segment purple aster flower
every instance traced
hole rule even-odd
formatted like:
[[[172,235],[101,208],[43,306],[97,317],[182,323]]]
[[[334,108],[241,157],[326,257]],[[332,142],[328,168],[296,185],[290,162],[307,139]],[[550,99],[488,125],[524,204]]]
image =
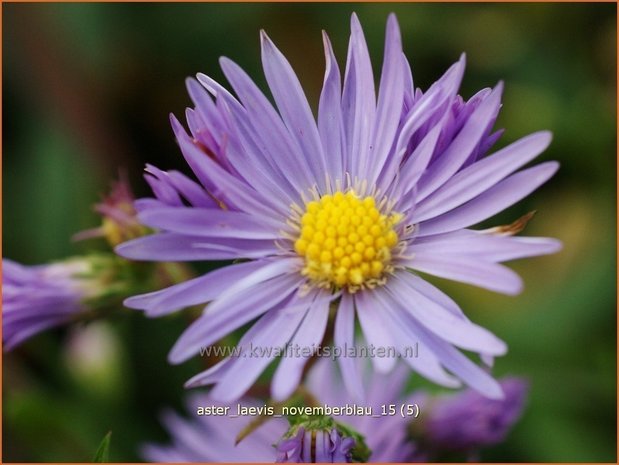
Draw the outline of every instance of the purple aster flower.
[[[517,378],[505,378],[500,383],[506,396],[502,400],[488,399],[470,390],[458,394],[441,396],[431,401],[431,407],[422,424],[422,436],[425,447],[436,452],[458,451],[472,453],[483,447],[495,445],[503,441],[508,433],[521,416],[527,396],[528,385],[524,380]]]
[[[81,302],[94,293],[95,289],[89,281],[79,278],[91,271],[91,264],[85,260],[76,259],[50,265],[24,266],[8,259],[3,259],[2,263],[3,279],[2,288],[3,296],[2,309],[3,341],[5,350],[11,350],[29,338],[41,332],[66,323],[85,310]]]
[[[143,448],[142,455],[148,460],[156,462],[276,462],[351,462],[355,439],[336,428],[310,430],[302,425],[296,428],[292,434],[286,434],[290,425],[285,419],[277,417],[270,419],[259,426],[237,443],[238,436],[255,417],[201,416],[188,420],[168,411],[163,417],[163,422],[172,437],[172,444],[165,446],[149,444]],[[415,445],[408,440],[408,421],[398,416],[388,416],[377,418],[354,415],[345,415],[335,418],[340,428],[351,427],[362,436],[371,452],[368,462],[403,462],[422,459],[421,455],[417,454]],[[364,371],[364,382],[368,391],[368,403],[363,406],[370,406],[380,413],[380,405],[405,402],[411,399],[402,397],[408,371],[402,364],[386,376],[378,376],[369,370]],[[316,394],[316,401],[329,406],[344,406],[350,402],[334,364],[323,358],[310,370],[308,387],[311,393]],[[232,413],[236,411],[236,405],[222,404],[203,394],[196,394],[189,397],[189,411],[194,412],[200,406],[213,405],[230,406]],[[255,401],[243,400],[242,405],[260,405]]]
[[[472,351],[487,361],[506,352],[506,345],[487,330],[469,320],[455,302],[416,273],[422,272],[507,294],[517,294],[523,288],[520,277],[500,262],[556,252],[561,244],[554,239],[513,237],[523,224],[480,231],[469,228],[517,202],[548,180],[559,169],[556,161],[520,169],[546,149],[552,136],[547,132],[533,133],[490,155],[486,155],[501,133],[492,131],[501,103],[502,83],[465,100],[457,94],[464,70],[464,56],[424,93],[413,85],[411,70],[402,52],[399,28],[394,14],[388,19],[382,72],[377,95],[366,42],[357,17],[352,15],[352,29],[343,81],[328,38],[324,35],[326,70],[316,121],[299,82],[287,60],[263,31],[261,35],[263,68],[276,108],[239,66],[225,57],[219,62],[236,96],[202,73],[187,85],[196,108],[186,110],[190,136],[174,116],[171,123],[183,154],[199,183],[177,173],[148,168],[155,198],[138,200],[139,220],[160,232],[119,245],[116,252],[129,259],[159,261],[236,260],[233,264],[166,289],[128,299],[125,304],[157,317],[194,304],[209,303],[204,312],[180,337],[168,357],[173,364],[183,362],[249,322],[259,319],[238,343],[245,355],[251,347],[316,346],[324,339],[331,308],[335,306],[334,339],[337,346],[354,345],[357,318],[365,340],[376,347],[395,347],[401,352],[417,342],[420,356],[405,358],[411,368],[438,384],[456,388],[463,382],[488,397],[499,398],[502,394],[498,383],[458,349]],[[227,402],[242,396],[277,355],[274,350],[262,357],[230,357],[190,380],[187,386],[214,385],[212,396]],[[273,376],[272,396],[281,401],[297,389],[307,357],[284,357]],[[363,398],[359,372],[352,357],[339,358],[347,389],[358,399]],[[373,357],[374,369],[385,374],[393,369],[397,358]]]

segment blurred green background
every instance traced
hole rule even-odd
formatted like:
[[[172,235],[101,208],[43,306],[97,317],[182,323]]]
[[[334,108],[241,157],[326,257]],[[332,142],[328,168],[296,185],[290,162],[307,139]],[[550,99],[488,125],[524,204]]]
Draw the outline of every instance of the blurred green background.
[[[552,129],[555,142],[540,158],[560,160],[562,169],[547,185],[488,224],[504,224],[535,208],[539,212],[524,234],[555,236],[565,241],[562,254],[513,263],[526,282],[526,292],[514,298],[437,280],[475,320],[508,341],[510,353],[496,363],[496,373],[529,376],[532,387],[528,410],[505,444],[483,452],[482,461],[616,461],[616,4],[3,4],[3,202],[4,216],[3,255],[30,265],[83,252],[99,243],[71,244],[70,235],[100,222],[91,209],[121,168],[126,169],[137,193],[148,193],[140,172],[146,161],[165,169],[186,169],[168,126],[169,111],[180,116],[190,102],[184,87],[185,77],[202,71],[224,82],[216,60],[223,54],[240,63],[265,89],[259,61],[259,30],[264,27],[297,69],[311,103],[317,102],[324,68],[320,31],[327,30],[343,67],[351,11],[359,13],[377,72],[380,68],[386,15],[397,12],[416,85],[425,90],[465,50],[468,64],[462,88],[463,97],[505,80],[504,106],[497,126],[507,129],[500,146],[538,129]],[[89,461],[106,431],[113,430],[111,461],[140,460],[136,450],[141,441],[166,439],[156,417],[163,406],[181,407],[183,382],[200,368],[197,360],[171,368],[165,361],[167,352],[188,322],[181,318],[147,319],[137,312],[128,311],[105,322],[40,335],[3,358],[3,461]]]

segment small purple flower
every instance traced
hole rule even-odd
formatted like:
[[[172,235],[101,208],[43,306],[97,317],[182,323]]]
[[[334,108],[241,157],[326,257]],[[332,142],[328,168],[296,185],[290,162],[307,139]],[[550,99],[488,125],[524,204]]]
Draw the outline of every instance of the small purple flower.
[[[301,426],[294,435],[279,442],[277,446],[277,462],[300,463],[348,463],[352,462],[352,450],[355,445],[355,440],[351,437],[342,437],[341,433],[334,427],[330,431],[320,430],[306,430]]]
[[[2,316],[4,350],[11,350],[29,338],[43,331],[66,323],[85,310],[82,301],[93,293],[94,289],[88,281],[79,277],[90,272],[92,266],[86,260],[76,259],[50,265],[24,266],[8,259],[3,259],[2,264],[3,279],[2,288],[3,295]]]
[[[361,405],[372,409],[372,413],[378,416],[362,415],[343,416],[339,421],[353,428],[364,436],[365,443],[371,452],[368,462],[413,462],[424,461],[425,456],[420,454],[416,445],[409,441],[408,429],[410,419],[399,415],[382,415],[383,406],[391,404],[399,405],[416,403],[417,395],[404,395],[405,387],[410,373],[405,364],[399,363],[388,375],[381,375],[372,371],[366,361],[356,360],[357,367],[361,375],[362,385],[366,396]],[[344,388],[346,384],[341,372],[337,370],[335,365],[326,359],[320,359],[309,372],[306,385],[308,391],[314,393],[319,402],[332,406],[343,406],[351,403],[351,397]]]
[[[244,355],[253,347],[318,346],[325,335],[331,307],[337,307],[333,338],[337,346],[355,346],[355,319],[359,321],[364,340],[376,347],[394,347],[401,353],[418,343],[419,356],[405,358],[410,367],[435,383],[450,387],[469,386],[493,399],[503,396],[499,384],[458,349],[478,353],[485,362],[506,353],[506,344],[487,330],[469,320],[454,301],[418,275],[418,271],[511,295],[522,291],[522,279],[500,262],[557,252],[561,246],[555,239],[514,237],[526,221],[486,230],[469,229],[527,196],[556,173],[558,163],[552,161],[521,169],[548,147],[552,136],[547,132],[535,132],[487,156],[502,131],[492,131],[501,105],[502,84],[481,91],[466,101],[457,94],[465,67],[464,56],[425,92],[413,85],[411,70],[403,54],[399,28],[394,14],[388,18],[382,72],[377,95],[369,55],[360,22],[354,14],[343,82],[328,36],[324,35],[326,70],[316,121],[299,82],[288,61],[263,31],[261,35],[263,69],[277,109],[238,65],[224,57],[219,62],[236,96],[204,74],[186,84],[196,107],[185,112],[190,135],[173,116],[172,125],[181,150],[199,183],[176,172],[147,167],[155,198],[138,200],[139,221],[160,232],[121,244],[116,251],[129,259],[157,261],[236,260],[234,264],[166,289],[128,299],[126,305],[158,317],[191,305],[209,303],[204,312],[180,337],[168,357],[172,363],[182,363],[244,325],[258,319],[238,343]],[[229,357],[188,381],[187,386],[215,385],[211,395],[225,402],[241,398],[276,356],[274,351],[264,357]],[[271,385],[273,399],[283,400],[293,393],[300,382],[307,357],[283,357],[277,368]],[[341,357],[339,361],[347,389],[356,400],[364,397],[359,371],[353,358]],[[372,361],[377,372],[388,373],[395,367],[396,357],[374,357]]]
[[[502,400],[488,399],[471,390],[461,393],[442,396],[433,400],[427,416],[423,422],[423,434],[424,444],[432,450],[442,452],[452,451],[475,452],[481,448],[501,443],[513,426],[519,419],[524,408],[528,390],[528,385],[524,380],[517,378],[506,378],[500,382],[505,396]]]

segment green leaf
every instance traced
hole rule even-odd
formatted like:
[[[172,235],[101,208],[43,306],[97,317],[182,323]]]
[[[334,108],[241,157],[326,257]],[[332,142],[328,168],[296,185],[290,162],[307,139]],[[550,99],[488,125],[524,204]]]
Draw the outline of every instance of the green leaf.
[[[110,430],[106,435],[101,442],[98,448],[92,461],[95,463],[101,463],[109,461],[109,450],[112,432]]]

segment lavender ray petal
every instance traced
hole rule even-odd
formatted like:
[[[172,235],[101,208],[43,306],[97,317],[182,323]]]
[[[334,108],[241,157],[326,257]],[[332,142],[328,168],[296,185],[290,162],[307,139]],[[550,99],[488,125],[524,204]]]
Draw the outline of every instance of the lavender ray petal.
[[[496,112],[500,105],[503,86],[500,82],[489,96],[483,100],[467,120],[463,127],[448,147],[432,165],[419,182],[419,202],[440,187],[460,169],[471,153],[478,145],[483,134],[490,122],[495,116]]]
[[[334,328],[334,345],[344,351],[349,347],[354,347],[355,343],[354,333],[355,331],[355,324],[354,301],[352,296],[347,293],[343,293],[336,316]],[[356,359],[348,356],[344,353],[337,359],[342,373],[343,382],[346,387],[348,392],[357,400],[361,400],[365,398],[365,394],[358,363]]]
[[[385,323],[393,335],[395,344],[401,354],[405,354],[408,347],[410,347],[414,344],[418,344],[419,357],[403,357],[404,361],[414,370],[429,380],[442,386],[457,388],[462,383],[456,378],[444,370],[439,359],[433,353],[410,329],[406,329],[401,326],[401,321],[395,318],[390,310],[384,309]],[[382,307],[389,305],[382,289],[376,294],[376,299]],[[405,312],[399,309],[394,311]]]
[[[460,230],[452,232],[418,238],[408,249],[411,253],[435,253],[439,255],[447,254],[464,255],[470,255],[490,262],[501,262],[520,258],[529,257],[554,253],[560,250],[562,246],[561,242],[553,238],[533,237],[521,237],[507,236],[472,230]]]
[[[267,199],[249,186],[227,172],[199,149],[188,136],[176,118],[172,114],[171,121],[182,152],[186,160],[199,180],[212,195],[230,206],[234,206],[243,211],[260,213],[266,216],[275,218],[280,217],[275,206]]]
[[[323,39],[326,64],[324,81],[320,97],[318,112],[318,129],[323,145],[327,169],[332,181],[343,178],[343,157],[346,144],[343,127],[341,104],[341,75],[328,35],[323,31]]]
[[[262,136],[262,142],[269,156],[280,170],[288,176],[295,187],[299,192],[312,185],[310,166],[296,140],[292,138],[282,120],[268,100],[244,71],[235,63],[228,59],[222,57],[220,64],[227,78],[242,102],[256,133]]]
[[[213,198],[209,196],[203,188],[183,174],[174,170],[168,172],[170,182],[175,189],[194,207],[207,208],[212,208],[218,205]]]
[[[186,281],[157,291],[130,297],[124,301],[124,305],[130,308],[144,310],[149,317],[158,317],[189,306],[205,303],[218,298],[228,284],[243,278],[266,264],[260,261],[252,261],[245,263],[235,264],[215,270],[203,276]]]
[[[379,308],[372,294],[365,292],[355,294],[354,299],[357,313],[362,330],[365,337],[370,344],[376,347],[387,347],[391,346],[393,341],[391,333],[381,318]],[[392,357],[372,357],[372,363],[377,371],[383,373],[388,373],[393,369],[397,360]]]
[[[280,348],[286,344],[297,329],[307,310],[299,311],[293,313],[285,312],[286,308],[281,308],[276,311],[267,312],[255,325],[256,333],[250,340],[253,347],[260,347],[271,350],[259,358],[235,358],[230,368],[212,390],[211,395],[214,399],[222,401],[232,401],[242,396],[266,367],[275,357],[275,349]],[[246,342],[242,347],[247,348]]]
[[[523,170],[512,175],[500,182],[477,197],[461,206],[449,212],[420,224],[418,236],[427,236],[452,231],[470,226],[488,218],[517,202],[532,192],[549,179],[557,170],[560,165],[556,162],[546,162],[531,168]]]
[[[200,318],[190,325],[175,343],[168,357],[169,361],[174,364],[181,363],[200,351],[201,347],[209,346],[231,332],[262,314],[277,306],[296,290],[300,280],[295,275],[284,275],[265,279],[265,280],[238,290],[233,294],[222,293],[219,298],[210,304]]]
[[[315,348],[320,344],[324,336],[328,320],[330,300],[319,296],[316,301],[311,304],[305,318],[291,341],[292,345],[301,349],[308,348]],[[271,386],[271,393],[273,398],[277,401],[282,401],[288,398],[298,386],[301,380],[302,370],[310,356],[305,356],[295,357],[287,356],[282,359],[274,374]]]
[[[503,394],[500,385],[487,373],[472,362],[465,356],[452,346],[431,333],[414,320],[411,316],[406,313],[405,309],[398,308],[398,301],[391,298],[392,307],[385,307],[395,320],[402,328],[411,333],[411,337],[416,337],[434,353],[445,367],[461,379],[468,385],[479,392],[490,398],[502,398]]]
[[[426,328],[442,339],[464,349],[496,356],[504,355],[507,351],[507,345],[486,329],[473,323],[466,319],[460,318],[417,291],[413,281],[408,279],[409,273],[398,273],[390,283],[389,289],[411,316]]]
[[[459,61],[452,65],[439,80],[432,85],[429,90],[418,99],[404,118],[402,128],[399,133],[395,149],[395,155],[390,158],[383,168],[377,184],[383,191],[391,184],[394,177],[406,152],[413,135],[441,109],[447,107],[456,96],[465,69],[465,56],[462,54]]]
[[[400,119],[400,113],[403,106],[404,86],[404,74],[402,70],[402,48],[400,32],[395,14],[390,14],[387,23],[384,57],[378,96],[375,122],[372,130],[371,147],[368,158],[366,160],[367,165],[363,167],[362,172],[368,173],[366,178],[370,186],[374,185],[392,148]]]
[[[362,28],[355,13],[351,17],[351,32],[345,76],[342,103],[342,109],[347,145],[347,164],[345,168],[352,176],[361,179],[367,179],[367,173],[363,170],[370,164],[367,160],[369,156],[371,131],[375,120],[376,100],[373,73],[368,50]]]
[[[418,253],[410,260],[404,264],[408,267],[440,277],[473,285],[497,292],[512,295],[520,293],[523,286],[521,278],[512,270],[502,265],[464,255],[451,255],[441,256],[434,253]]]
[[[551,140],[551,134],[547,132],[540,132],[525,137],[492,155],[477,162],[457,173],[440,188],[419,203],[415,215],[416,221],[423,221],[453,209],[482,193],[536,157],[547,148]]]
[[[324,174],[328,171],[317,127],[306,97],[299,81],[290,64],[269,38],[264,31],[261,31],[261,44],[263,69],[268,83],[286,127],[297,141],[312,171],[314,179],[322,193],[326,188]]]
[[[277,204],[280,211],[285,215],[289,213],[289,205],[294,202],[299,203],[301,199],[298,188],[293,185],[286,174],[270,154],[263,141],[269,134],[257,134],[253,123],[249,118],[245,110],[236,108],[231,103],[230,99],[224,95],[218,99],[229,114],[233,122],[230,126],[230,134],[227,152],[229,158],[244,179],[258,190],[267,194]]]
[[[208,209],[193,207],[170,207],[158,209],[150,209],[138,214],[138,219],[144,224],[151,227],[165,230],[175,233],[184,234],[197,237],[212,238],[233,238],[258,240],[263,239],[276,239],[281,237],[281,231],[285,225],[269,218],[262,218],[242,212],[217,209]]]
[[[115,248],[116,253],[122,257],[134,260],[161,261],[189,261],[212,260],[222,260],[242,258],[259,258],[279,252],[272,240],[240,240],[230,239],[219,241],[204,238],[173,233],[159,233],[124,242]]]

